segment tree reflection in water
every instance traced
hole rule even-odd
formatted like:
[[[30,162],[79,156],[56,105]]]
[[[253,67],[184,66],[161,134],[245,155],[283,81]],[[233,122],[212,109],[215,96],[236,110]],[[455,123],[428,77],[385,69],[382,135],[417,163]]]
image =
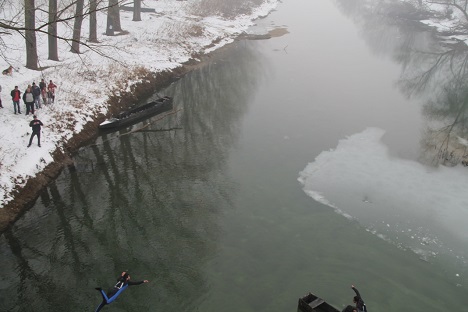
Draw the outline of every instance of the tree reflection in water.
[[[74,159],[75,164],[64,171],[58,179],[44,191],[39,202],[16,223],[0,240],[2,260],[0,302],[7,311],[80,311],[93,309],[101,299],[93,287],[111,285],[116,274],[124,270],[130,270],[136,278],[154,280],[150,287],[142,288],[118,304],[125,310],[152,310],[171,311],[176,305],[180,311],[190,310],[207,290],[203,269],[217,248],[217,237],[221,234],[216,221],[219,209],[230,209],[236,187],[224,173],[226,169],[226,157],[238,138],[241,119],[247,108],[247,104],[262,76],[263,66],[249,42],[238,42],[218,55],[206,66],[189,74],[163,91],[157,91],[174,97],[174,106],[183,110],[149,126],[146,131],[120,136],[116,133],[107,134],[97,140],[96,144],[82,149]],[[154,131],[174,127],[179,129],[171,131]],[[120,134],[126,133],[129,129],[123,129]]]
[[[430,28],[419,23],[419,19],[426,18],[432,13],[422,11],[418,8],[408,14],[408,10],[402,10],[402,5],[400,1],[387,2],[383,3],[369,0],[337,0],[338,7],[359,24],[367,43],[375,53],[389,55],[402,66],[401,76],[398,84],[404,94],[410,97],[419,97],[423,103],[423,113],[426,118],[426,128],[421,142],[422,148],[420,160],[425,163],[434,165],[441,164],[452,166],[460,163],[468,164],[467,106],[468,98],[468,48],[464,42],[451,40],[447,43],[437,38],[437,34]]]

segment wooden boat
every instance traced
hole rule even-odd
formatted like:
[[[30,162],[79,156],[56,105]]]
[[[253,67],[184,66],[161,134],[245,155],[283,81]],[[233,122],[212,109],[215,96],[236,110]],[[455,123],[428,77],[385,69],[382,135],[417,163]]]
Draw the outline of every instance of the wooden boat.
[[[297,311],[300,312],[340,312],[339,310],[329,304],[324,300],[311,293],[308,293],[308,294],[301,298],[299,298],[298,307]]]
[[[165,96],[154,101],[138,107],[129,110],[121,113],[114,117],[106,120],[99,125],[99,129],[105,129],[114,128],[131,125],[139,121],[152,116],[168,111],[172,109],[172,103],[173,99],[171,97]]]

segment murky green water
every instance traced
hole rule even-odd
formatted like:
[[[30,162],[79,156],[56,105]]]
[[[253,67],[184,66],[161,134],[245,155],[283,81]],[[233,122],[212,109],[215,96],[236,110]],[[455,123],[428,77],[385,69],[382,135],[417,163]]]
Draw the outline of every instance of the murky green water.
[[[415,47],[422,49],[428,44],[431,35],[411,26],[389,25],[382,19],[369,19],[357,13],[359,1],[319,1],[296,0],[284,2],[269,18],[259,21],[258,29],[280,26],[288,28],[289,34],[265,41],[241,41],[215,56],[209,65],[190,74],[159,93],[173,96],[177,112],[161,120],[156,116],[132,129],[151,124],[140,131],[124,135],[129,129],[101,136],[93,146],[83,147],[75,159],[75,166],[67,168],[14,227],[0,237],[1,270],[0,297],[2,311],[92,311],[101,301],[95,286],[110,287],[121,270],[130,270],[133,280],[150,279],[150,284],[132,287],[103,311],[295,311],[298,298],[310,290],[339,308],[352,303],[351,283],[358,287],[371,311],[468,311],[466,266],[453,253],[423,260],[419,254],[392,241],[382,239],[357,219],[351,220],[306,195],[297,179],[304,167],[322,152],[336,147],[339,140],[373,126],[387,130],[384,140],[393,156],[415,161],[423,155],[420,142],[426,119],[420,104],[429,92],[408,99],[403,92],[401,76],[406,53]]]

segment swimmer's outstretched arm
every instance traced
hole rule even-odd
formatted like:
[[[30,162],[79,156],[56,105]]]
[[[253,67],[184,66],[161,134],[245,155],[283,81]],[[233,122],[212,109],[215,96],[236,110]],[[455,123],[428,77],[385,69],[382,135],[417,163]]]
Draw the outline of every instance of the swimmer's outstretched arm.
[[[150,281],[146,280],[142,280],[144,281],[139,281],[135,282],[131,281],[128,281],[128,285],[130,286],[144,284],[142,283],[147,283]]]

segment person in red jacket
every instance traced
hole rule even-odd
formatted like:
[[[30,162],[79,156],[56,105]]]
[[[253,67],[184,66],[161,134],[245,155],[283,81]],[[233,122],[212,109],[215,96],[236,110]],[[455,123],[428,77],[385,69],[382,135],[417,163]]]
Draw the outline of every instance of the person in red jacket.
[[[49,104],[54,103],[55,97],[55,90],[57,87],[52,81],[51,79],[47,87],[48,88],[48,92]]]
[[[18,109],[18,113],[21,114],[20,108],[20,104],[19,104],[21,97],[21,93],[17,86],[15,86],[15,89],[11,91],[11,95],[13,103],[14,108],[14,112],[16,115],[17,111],[17,107]]]

